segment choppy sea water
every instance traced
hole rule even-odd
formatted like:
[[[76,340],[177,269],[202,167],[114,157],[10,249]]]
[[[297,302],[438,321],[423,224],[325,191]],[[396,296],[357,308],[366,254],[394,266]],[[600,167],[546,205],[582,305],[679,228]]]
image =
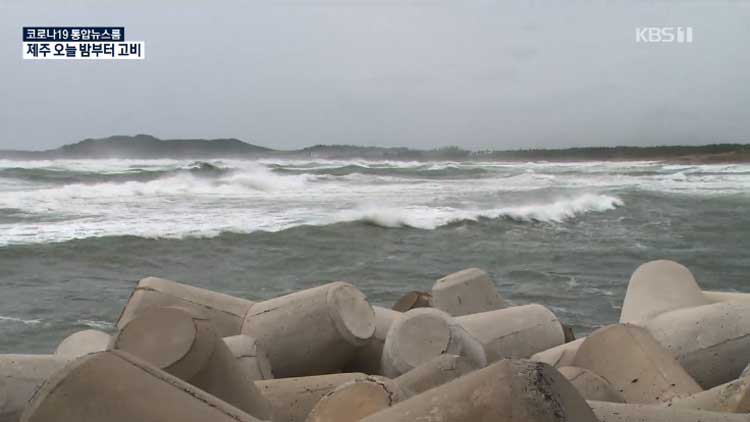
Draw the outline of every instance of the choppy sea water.
[[[282,160],[197,162],[165,160],[0,161],[0,349],[1,353],[47,353],[70,332],[91,327],[110,330],[137,280],[152,274],[247,298],[264,299],[329,281],[346,280],[358,286],[374,303],[388,306],[408,290],[428,290],[436,278],[473,265],[489,272],[504,297],[517,304],[536,302],[547,305],[582,336],[598,326],[616,321],[629,276],[640,263],[659,258],[675,259],[688,266],[705,289],[750,291],[750,165],[674,165],[651,162],[527,163],[448,162],[296,161]]]

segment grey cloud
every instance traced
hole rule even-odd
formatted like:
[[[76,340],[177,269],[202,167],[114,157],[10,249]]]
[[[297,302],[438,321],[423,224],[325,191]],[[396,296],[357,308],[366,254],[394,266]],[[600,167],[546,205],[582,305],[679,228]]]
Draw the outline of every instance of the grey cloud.
[[[486,1],[337,1],[163,2],[26,1],[6,0],[0,7],[0,148],[48,148],[84,138],[123,134],[149,133],[163,138],[234,137],[276,148],[292,148],[320,143],[351,143],[428,148],[447,145],[481,148],[555,147],[587,145],[632,145],[726,141],[750,142],[750,82],[747,71],[750,65],[749,3],[725,1],[592,2],[588,1],[514,2]],[[142,62],[24,62],[20,57],[22,26],[40,24],[80,24],[126,26],[128,38],[146,41],[148,59]],[[651,25],[693,25],[696,41],[689,45],[651,45],[635,43],[634,28]]]

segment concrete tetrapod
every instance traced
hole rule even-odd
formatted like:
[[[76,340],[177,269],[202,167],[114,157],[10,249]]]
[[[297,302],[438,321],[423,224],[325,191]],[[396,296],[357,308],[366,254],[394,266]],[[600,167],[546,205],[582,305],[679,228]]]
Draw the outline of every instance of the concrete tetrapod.
[[[306,422],[356,422],[367,416],[378,412],[408,397],[394,380],[377,376],[370,376],[365,379],[351,382],[341,386],[326,395],[316,404],[307,417]]]
[[[658,260],[642,264],[631,276],[623,303],[620,320],[623,323],[636,323],[641,324],[662,313],[678,309],[704,305],[708,303],[691,272],[684,266],[676,262],[667,260]]]
[[[630,280],[622,309],[621,322],[629,322],[646,327],[657,340],[675,355],[680,363],[703,388],[708,389],[735,379],[748,362],[746,352],[750,347],[750,301],[742,300],[716,301],[720,295],[726,300],[728,294],[718,294],[701,291],[693,276],[687,268],[673,261],[660,260],[643,264],[635,271]]]
[[[750,348],[750,302],[736,302],[722,302],[672,311],[656,316],[644,325],[658,341],[674,354],[680,363],[705,390],[738,378],[750,359],[747,353]]]
[[[73,359],[92,352],[105,351],[111,340],[111,336],[104,332],[92,329],[87,330],[79,331],[72,334],[65,338],[58,346],[55,352],[56,355]]]
[[[738,379],[695,394],[690,396],[675,398],[667,404],[672,407],[720,412],[743,413],[750,413],[750,377],[743,377]]]
[[[568,366],[572,366],[574,363],[575,357],[580,346],[584,342],[586,338],[584,337],[546,350],[535,354],[530,357],[530,360],[545,363],[557,368]]]
[[[746,302],[750,302],[750,293],[736,292],[712,291],[703,291],[704,296],[710,303],[725,302],[733,302],[737,301]]]
[[[717,412],[712,412],[688,409],[681,409],[654,405],[630,404],[590,401],[588,403],[600,422],[750,422],[750,415],[745,415]]]
[[[255,338],[257,342],[267,353],[276,378],[324,374],[340,371],[353,358],[357,348],[366,344],[375,333],[375,318],[373,310],[362,293],[350,284],[342,282],[334,282],[254,304],[248,312],[242,327],[242,333]]]
[[[480,342],[469,334],[457,321],[445,312],[432,308],[418,308],[406,312],[392,324],[385,341],[382,358],[383,373],[390,378],[394,378],[415,368],[424,362],[442,354],[453,354],[465,356],[474,362],[479,367],[485,366],[487,362],[484,350]]]
[[[259,422],[255,418],[203,391],[124,352],[111,350],[86,355],[70,363],[50,377],[33,396],[21,418],[22,422],[135,422],[207,422]]]
[[[375,331],[370,341],[356,351],[353,359],[346,367],[347,372],[362,372],[372,375],[382,375],[383,371],[381,362],[383,349],[387,334],[393,322],[397,319],[401,317],[402,313],[378,306],[372,306],[375,317]]]
[[[469,268],[446,276],[436,281],[431,291],[430,306],[444,311],[453,316],[459,316],[501,309],[506,306],[504,299],[500,296],[486,272],[476,268]]]
[[[0,422],[14,422],[18,421],[29,400],[37,389],[46,379],[66,365],[68,358],[54,355],[0,355]]]
[[[606,380],[592,371],[582,368],[567,366],[558,369],[561,374],[573,385],[586,400],[606,401],[623,403],[625,401],[620,393]]]
[[[246,335],[229,336],[223,339],[229,349],[238,362],[239,366],[246,374],[249,380],[253,381],[274,378],[271,365],[266,353],[257,344],[255,339]]]
[[[503,360],[398,403],[377,413],[364,418],[361,422],[404,422],[423,421],[460,422],[598,422],[588,405],[571,384],[556,370],[546,364],[526,361]]]
[[[152,307],[178,306],[200,312],[208,316],[221,336],[225,337],[240,334],[240,330],[246,314],[254,302],[251,301],[183,284],[174,281],[152,277],[141,280],[133,291],[118,320],[116,325],[118,329],[123,327],[141,312]]]
[[[463,356],[448,354],[443,354],[425,362],[424,363],[394,379],[394,380],[407,395],[415,395],[446,383],[480,368],[476,361]]]
[[[240,368],[236,359],[223,340],[216,332],[208,318],[198,315],[195,311],[172,307],[147,309],[122,328],[112,340],[111,349],[124,351],[219,398],[251,415],[261,419],[270,419],[271,407],[252,382]]]
[[[513,359],[528,358],[534,354],[565,343],[565,334],[563,326],[556,316],[546,307],[536,304],[530,304],[458,317],[456,321],[481,343],[484,348],[488,362],[493,362],[503,359]]]
[[[349,382],[367,378],[367,374],[359,373],[342,373],[314,376],[286,378],[279,378],[270,380],[256,381],[255,384],[261,393],[271,404],[273,411],[273,422],[303,422],[316,404],[325,395],[339,386]]]
[[[609,381],[628,403],[658,403],[668,401],[676,397],[690,395],[702,391],[700,387],[676,361],[673,355],[661,345],[643,328],[628,324],[615,324],[596,330],[581,345],[574,360],[575,366],[590,370]]]
[[[431,293],[416,291],[412,291],[407,293],[396,301],[392,308],[392,310],[400,312],[406,312],[412,309],[423,307],[430,307]]]
[[[471,372],[477,368],[475,364],[465,357],[454,355],[441,355],[392,380],[374,376],[344,384],[324,396],[316,405],[307,417],[307,422],[356,422],[362,418],[377,412],[407,398],[436,387]]]

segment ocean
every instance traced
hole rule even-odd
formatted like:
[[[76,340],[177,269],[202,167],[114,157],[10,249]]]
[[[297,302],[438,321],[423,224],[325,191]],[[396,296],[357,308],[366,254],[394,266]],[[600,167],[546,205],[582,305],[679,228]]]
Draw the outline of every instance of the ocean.
[[[599,326],[616,322],[630,274],[643,262],[666,257],[688,265],[704,289],[750,291],[750,165],[679,165],[650,162],[529,163],[294,160],[235,161],[119,160],[0,161],[0,337],[1,353],[50,353],[67,334],[90,327],[110,331],[137,280],[149,276],[159,276],[258,301],[330,281],[347,280],[362,290],[373,304],[388,306],[409,290],[429,290],[436,278],[469,267],[488,270],[500,293],[513,304],[541,303],[549,307],[581,337]]]

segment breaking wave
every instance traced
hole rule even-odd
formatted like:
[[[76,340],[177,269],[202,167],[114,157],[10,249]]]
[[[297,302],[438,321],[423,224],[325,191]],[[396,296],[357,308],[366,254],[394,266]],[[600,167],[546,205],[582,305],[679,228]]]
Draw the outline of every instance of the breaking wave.
[[[174,160],[113,160],[14,162],[0,160],[0,245],[58,242],[94,237],[133,236],[144,238],[174,238],[211,237],[226,233],[276,232],[299,226],[323,226],[341,223],[362,223],[387,228],[401,227],[431,230],[458,222],[488,220],[540,223],[564,223],[594,213],[605,212],[624,205],[622,198],[639,197],[647,194],[716,196],[747,195],[750,178],[750,165],[697,166],[677,166],[654,163],[492,163],[463,162],[404,162],[347,160],[218,160],[193,162]]]
[[[452,163],[438,163],[394,166],[390,164],[373,164],[369,165],[361,163],[338,166],[327,166],[310,168],[300,167],[289,167],[277,164],[271,165],[274,171],[283,174],[308,174],[324,176],[345,176],[357,174],[379,176],[388,176],[410,178],[434,178],[438,179],[447,178],[455,179],[480,177],[491,172],[487,169],[475,166],[462,166]]]
[[[27,210],[35,202],[44,207],[50,203],[65,200],[94,199],[99,200],[118,199],[122,200],[129,197],[140,197],[200,195],[225,196],[241,195],[257,191],[272,192],[292,188],[302,188],[307,177],[301,176],[279,176],[260,166],[239,171],[228,171],[211,165],[201,164],[195,167],[165,172],[151,172],[162,174],[147,181],[128,180],[124,181],[112,181],[122,175],[105,176],[108,181],[96,183],[73,183],[49,187],[44,186],[33,190],[18,190],[11,192],[5,192],[0,200],[0,208],[13,208]]]
[[[589,212],[604,212],[624,205],[623,201],[615,196],[599,194],[584,194],[576,197],[560,199],[547,203],[518,206],[512,206],[481,210],[464,210],[445,207],[434,208],[421,206],[417,206],[401,208],[370,208],[346,211],[339,214],[342,221],[360,221],[387,228],[409,227],[428,230],[432,230],[442,226],[465,221],[477,221],[481,219],[506,219],[521,222],[561,223]]]
[[[105,172],[93,170],[89,171],[83,171],[57,167],[39,168],[14,167],[0,168],[0,178],[36,183],[53,184],[86,184],[140,182],[145,182],[177,175],[191,175],[197,177],[220,177],[232,170],[206,162],[194,162],[179,168],[167,169],[129,168]]]

